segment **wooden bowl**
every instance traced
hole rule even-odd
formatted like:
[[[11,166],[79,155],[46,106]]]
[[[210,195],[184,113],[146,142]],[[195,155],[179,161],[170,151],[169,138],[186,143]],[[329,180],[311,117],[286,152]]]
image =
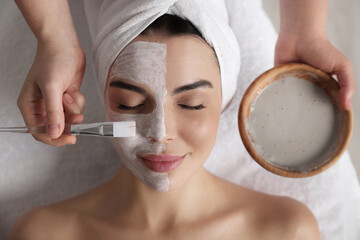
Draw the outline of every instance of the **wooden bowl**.
[[[346,149],[350,141],[353,125],[353,117],[352,111],[348,111],[343,108],[339,101],[339,93],[340,87],[337,81],[328,74],[308,65],[304,64],[293,63],[279,66],[266,71],[254,80],[245,92],[240,105],[238,115],[238,124],[240,135],[245,147],[254,160],[264,168],[275,174],[286,177],[299,178],[311,176],[321,173],[336,163]],[[250,115],[252,105],[257,96],[269,85],[276,81],[276,80],[284,78],[284,76],[292,76],[310,81],[322,88],[333,104],[341,119],[339,130],[337,134],[336,145],[335,150],[332,151],[330,157],[314,166],[309,167],[309,169],[304,170],[305,166],[301,171],[276,164],[266,161],[255,149],[252,143],[253,138],[247,128],[246,121]]]

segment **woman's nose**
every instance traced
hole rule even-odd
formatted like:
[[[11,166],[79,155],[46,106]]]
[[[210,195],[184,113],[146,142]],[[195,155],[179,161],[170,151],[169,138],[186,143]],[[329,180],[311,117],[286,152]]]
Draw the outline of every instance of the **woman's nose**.
[[[165,109],[168,107],[164,106],[165,107],[154,112],[155,113],[151,120],[151,129],[150,133],[147,138],[149,141],[165,143],[166,142],[174,140],[176,137],[176,122],[174,118],[174,113],[169,109]]]

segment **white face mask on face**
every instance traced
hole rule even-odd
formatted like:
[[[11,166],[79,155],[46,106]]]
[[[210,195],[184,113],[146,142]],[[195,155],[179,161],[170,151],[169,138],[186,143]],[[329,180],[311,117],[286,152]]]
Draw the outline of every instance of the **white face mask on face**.
[[[168,191],[170,182],[167,173],[160,173],[152,171],[142,164],[138,156],[154,154],[160,154],[166,150],[165,144],[149,140],[149,138],[161,140],[165,137],[164,110],[163,106],[166,93],[166,76],[167,68],[166,64],[167,50],[166,44],[149,42],[136,41],[125,48],[119,55],[115,61],[110,71],[110,79],[116,77],[128,80],[145,85],[149,88],[153,95],[156,105],[155,109],[151,113],[145,114],[121,114],[111,109],[108,97],[108,87],[105,96],[105,108],[108,121],[136,121],[136,137],[128,138],[114,138],[113,141],[114,146],[120,158],[127,168],[140,180],[147,186],[158,191]]]

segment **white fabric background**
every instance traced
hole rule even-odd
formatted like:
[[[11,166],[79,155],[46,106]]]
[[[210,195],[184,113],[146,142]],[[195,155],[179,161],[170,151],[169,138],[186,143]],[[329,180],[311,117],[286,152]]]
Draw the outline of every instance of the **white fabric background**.
[[[273,65],[273,50],[276,38],[275,32],[264,13],[259,8],[260,1],[249,0],[242,2],[238,0],[227,0],[231,13],[231,23],[238,38],[242,53],[242,63],[237,94],[231,107],[222,117],[219,132],[224,134],[219,134],[214,151],[205,165],[209,170],[229,180],[253,189],[273,194],[290,196],[304,202],[314,213],[319,223],[323,239],[360,239],[360,189],[350,157],[346,152],[336,165],[327,171],[314,177],[305,179],[286,179],[269,173],[256,164],[249,156],[244,148],[238,135],[236,117],[237,109],[243,93],[251,81],[261,73]],[[60,201],[82,193],[100,184],[113,176],[117,171],[120,163],[110,141],[97,138],[79,138],[77,145],[58,148],[47,146],[33,140],[31,136],[4,134],[0,134],[0,239],[6,239],[9,229],[17,217],[31,208]],[[35,52],[36,42],[13,1],[1,1],[0,6],[0,78],[0,126],[10,126],[23,125],[22,117],[16,106],[16,100],[27,72],[31,65]],[[102,107],[98,98],[89,60],[87,68],[82,89],[87,101],[84,114],[86,122],[100,121],[104,120]],[[73,16],[79,37],[89,59],[91,52],[90,40],[81,1],[70,1]]]

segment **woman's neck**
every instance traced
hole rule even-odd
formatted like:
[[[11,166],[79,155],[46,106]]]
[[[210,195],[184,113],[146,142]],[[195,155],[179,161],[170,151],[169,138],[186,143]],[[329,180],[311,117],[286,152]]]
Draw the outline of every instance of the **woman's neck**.
[[[106,204],[106,209],[109,209],[109,215],[115,222],[123,224],[133,224],[151,229],[161,230],[161,228],[168,228],[180,222],[193,222],[201,217],[205,217],[215,211],[215,203],[218,201],[213,201],[217,194],[215,176],[210,173],[202,167],[189,179],[178,188],[167,192],[161,192],[151,189],[146,186],[138,179],[124,166],[123,166],[115,177],[110,181],[104,196],[103,204]]]

